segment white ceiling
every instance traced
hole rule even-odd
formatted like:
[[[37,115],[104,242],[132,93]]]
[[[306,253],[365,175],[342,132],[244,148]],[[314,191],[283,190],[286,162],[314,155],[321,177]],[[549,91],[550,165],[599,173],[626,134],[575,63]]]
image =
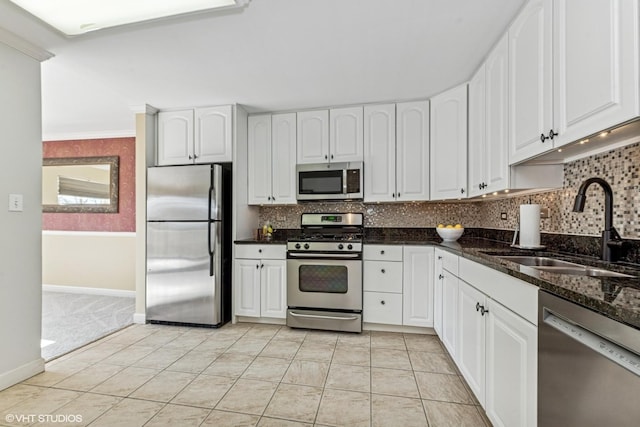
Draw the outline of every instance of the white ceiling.
[[[324,106],[426,98],[467,80],[526,0],[252,0],[243,10],[216,14],[206,13],[101,31],[67,39],[5,0],[0,0],[0,26],[52,52],[56,56],[42,64],[43,134],[44,140],[129,135],[134,134],[134,115],[131,108],[147,104],[163,109],[236,103],[245,105],[250,112],[300,109]]]

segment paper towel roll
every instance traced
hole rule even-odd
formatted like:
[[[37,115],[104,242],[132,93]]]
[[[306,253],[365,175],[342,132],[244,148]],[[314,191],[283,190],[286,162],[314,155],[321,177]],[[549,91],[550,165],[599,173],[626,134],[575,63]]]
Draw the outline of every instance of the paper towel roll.
[[[526,248],[540,247],[540,205],[534,204],[526,204],[524,205],[520,205],[520,246]]]

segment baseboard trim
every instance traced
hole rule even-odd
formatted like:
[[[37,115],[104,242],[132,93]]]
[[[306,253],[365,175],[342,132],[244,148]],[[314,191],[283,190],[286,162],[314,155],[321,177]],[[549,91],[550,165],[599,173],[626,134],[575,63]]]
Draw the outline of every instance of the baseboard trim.
[[[133,323],[136,324],[146,324],[146,313],[134,313],[133,318]]]
[[[10,371],[0,374],[0,391],[5,389],[29,378],[44,371],[45,363],[43,358],[39,358]]]
[[[392,325],[372,323],[363,323],[363,330],[374,331],[387,332],[406,333],[421,334],[436,335],[435,330],[429,327],[421,327],[398,325]]]
[[[273,318],[261,317],[259,318],[255,317],[239,316],[235,316],[236,320],[236,323],[250,323],[263,324],[282,325],[286,325],[286,319]]]
[[[44,284],[42,286],[43,291],[83,294],[100,295],[104,296],[125,297],[136,298],[136,291],[121,290],[102,288],[85,287]]]

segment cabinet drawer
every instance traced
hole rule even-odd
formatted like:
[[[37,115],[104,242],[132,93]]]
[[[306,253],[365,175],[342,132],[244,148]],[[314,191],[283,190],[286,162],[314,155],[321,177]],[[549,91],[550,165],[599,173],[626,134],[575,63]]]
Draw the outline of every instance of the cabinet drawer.
[[[363,292],[363,322],[386,324],[402,325],[402,294],[374,292]]]
[[[244,244],[240,245],[235,245],[236,251],[236,258],[261,259],[286,259],[286,245],[272,244]]]
[[[402,263],[393,261],[364,261],[363,274],[363,287],[364,291],[386,292],[395,293],[402,293]]]
[[[448,271],[457,276],[459,268],[458,263],[459,265],[459,256],[454,254],[447,251],[436,248],[435,255],[436,257],[436,261],[441,261],[442,265],[442,268]]]
[[[402,256],[403,246],[399,245],[363,245],[363,260],[386,261],[402,261]]]

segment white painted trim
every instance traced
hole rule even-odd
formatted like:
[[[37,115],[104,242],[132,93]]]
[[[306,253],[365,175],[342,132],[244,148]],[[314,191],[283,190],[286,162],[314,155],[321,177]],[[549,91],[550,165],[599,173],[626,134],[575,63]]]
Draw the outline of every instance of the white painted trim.
[[[42,233],[43,235],[56,236],[81,237],[126,237],[130,238],[132,237],[136,237],[136,232],[113,232],[91,231],[74,231],[52,230],[43,230]]]
[[[136,294],[135,291],[100,288],[87,287],[44,284],[42,286],[43,291],[60,292],[78,294],[101,295],[106,296],[135,298]]]
[[[45,134],[43,136],[43,141],[52,141],[75,140],[95,139],[118,138],[127,138],[136,136],[135,129],[127,129],[125,130],[97,131],[63,133],[55,134],[57,133]]]
[[[261,317],[259,318],[255,317],[239,316],[235,316],[237,322],[244,323],[244,322],[249,323],[269,324],[278,325],[286,325],[286,319],[271,318]]]
[[[146,324],[146,313],[134,313],[133,318],[133,323],[138,324]]]
[[[45,363],[44,358],[39,358],[10,371],[0,374],[0,391],[25,380],[44,371]]]
[[[146,114],[153,115],[159,112],[159,109],[147,104],[142,104],[144,105],[130,106],[129,109],[135,114]]]
[[[388,332],[407,333],[436,335],[434,328],[426,327],[405,326],[401,325],[390,325],[374,323],[363,323],[363,330]]]
[[[45,61],[55,56],[54,54],[21,38],[17,35],[3,28],[0,28],[0,42],[1,42],[41,62]]]

